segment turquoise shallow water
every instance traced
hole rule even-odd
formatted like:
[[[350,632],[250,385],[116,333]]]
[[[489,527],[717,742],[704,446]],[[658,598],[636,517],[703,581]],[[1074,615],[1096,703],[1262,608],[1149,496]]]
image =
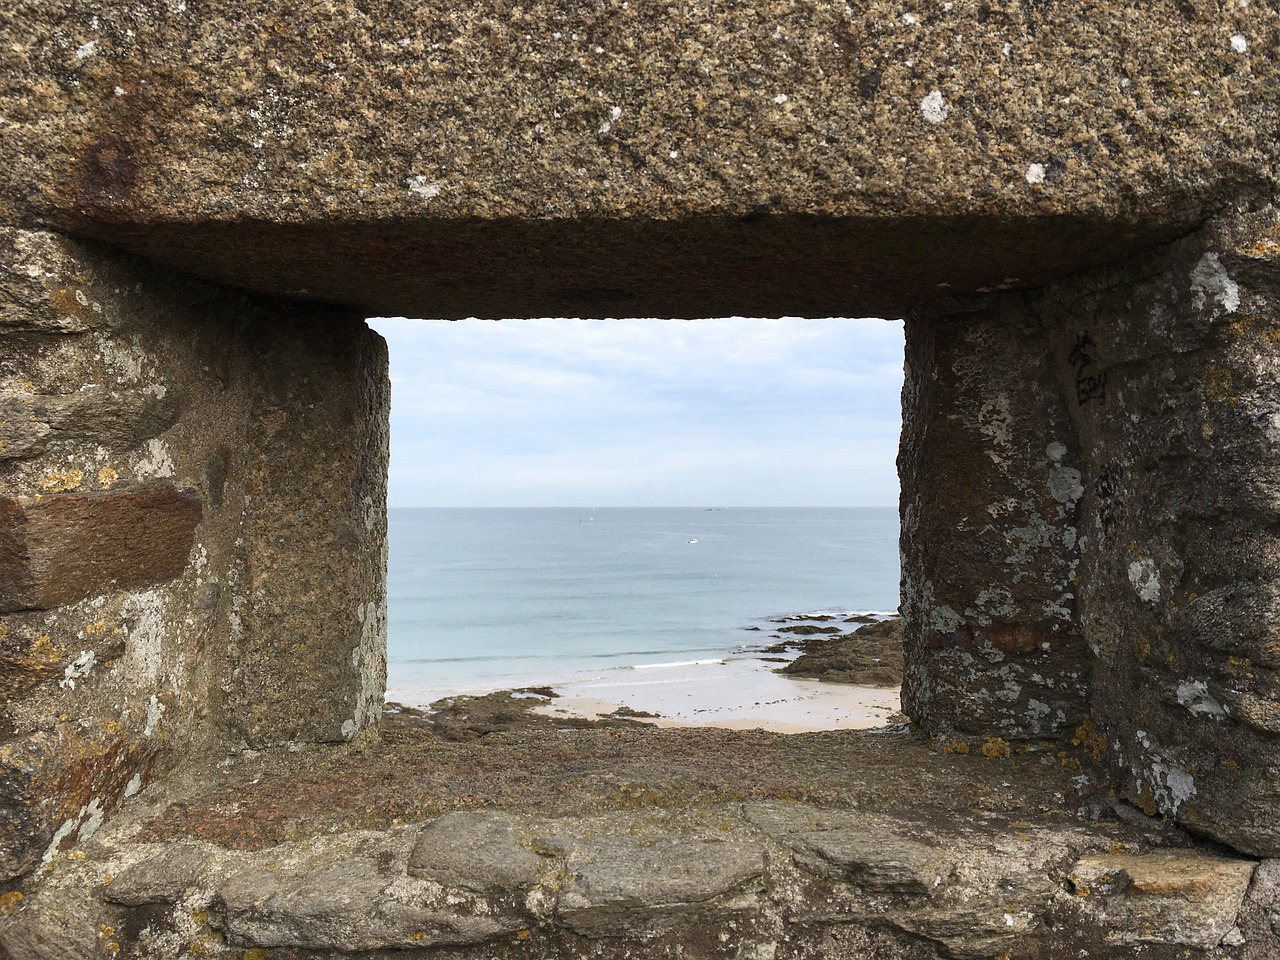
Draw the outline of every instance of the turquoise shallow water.
[[[681,663],[741,655],[766,637],[746,627],[769,628],[768,619],[797,613],[893,611],[898,601],[897,514],[890,508],[566,509],[400,509],[390,510],[389,613],[389,697],[404,698],[406,690],[452,693],[575,681],[650,664]]]

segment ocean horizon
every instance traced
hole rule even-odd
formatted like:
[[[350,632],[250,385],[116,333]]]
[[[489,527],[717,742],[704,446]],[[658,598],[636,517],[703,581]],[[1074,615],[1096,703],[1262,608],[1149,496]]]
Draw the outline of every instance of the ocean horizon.
[[[423,704],[444,696],[530,686],[553,686],[609,678],[614,685],[627,683],[625,671],[634,671],[637,684],[701,665],[754,655],[767,640],[772,621],[796,615],[889,613],[898,609],[898,516],[895,508],[609,508],[393,508],[389,511],[388,630],[388,700]]]

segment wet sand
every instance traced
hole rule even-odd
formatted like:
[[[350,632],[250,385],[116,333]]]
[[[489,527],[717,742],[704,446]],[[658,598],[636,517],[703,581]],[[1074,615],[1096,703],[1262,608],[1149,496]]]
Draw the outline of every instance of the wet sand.
[[[558,698],[533,708],[532,712],[551,717],[595,718],[624,708],[653,717],[636,717],[663,727],[717,727],[731,729],[762,729],[785,734],[840,729],[865,729],[884,726],[901,707],[897,688],[873,688],[786,677],[773,673],[774,664],[751,658],[639,667],[605,679],[591,680],[554,687]]]

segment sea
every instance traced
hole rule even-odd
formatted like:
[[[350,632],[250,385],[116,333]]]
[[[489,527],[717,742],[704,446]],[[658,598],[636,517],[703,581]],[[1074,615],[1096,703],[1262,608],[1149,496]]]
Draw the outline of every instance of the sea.
[[[441,697],[531,686],[555,686],[639,671],[755,656],[781,618],[799,615],[889,613],[897,609],[899,578],[897,510],[890,508],[392,508],[389,515],[388,628],[388,699],[426,704]]]

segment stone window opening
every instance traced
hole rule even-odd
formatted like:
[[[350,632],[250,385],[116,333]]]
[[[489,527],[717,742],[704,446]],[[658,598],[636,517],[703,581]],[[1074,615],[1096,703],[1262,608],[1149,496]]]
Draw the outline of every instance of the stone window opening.
[[[790,319],[428,321],[374,317],[368,323],[389,340],[392,378],[388,699],[396,704],[508,688],[559,686],[564,699],[519,698],[542,712],[576,716],[577,703],[597,699],[659,714],[658,722],[738,726],[781,723],[788,730],[877,725],[896,714],[901,657],[889,635],[857,642],[849,637],[869,611],[897,611],[897,529],[886,513],[898,498],[896,470],[902,361],[900,324],[873,319]],[[587,588],[574,554],[561,556],[573,585],[554,582],[519,550],[491,558],[499,582],[467,563],[468,577],[452,572],[457,564],[429,552],[428,513],[410,514],[410,504],[448,507],[561,508],[588,522],[625,517],[637,585],[621,574]],[[738,580],[707,582],[701,605],[673,582],[663,585],[662,555],[677,563],[688,557],[638,549],[656,509],[682,507],[683,553],[701,532],[703,555],[749,534],[751,524],[706,538],[708,524],[755,517],[760,507],[828,507],[845,508],[827,518],[829,536],[846,537],[809,589],[798,583],[791,596],[768,589],[790,560],[718,556],[719,576],[759,578],[757,590],[733,610],[724,591],[744,590]],[[843,669],[844,685],[821,690],[772,674],[817,629],[842,638],[795,668],[810,677]],[[550,554],[565,550],[549,513],[533,528]],[[475,597],[475,607],[463,608],[423,567],[433,563],[458,597]],[[520,650],[541,654],[548,638],[564,647],[558,658],[525,661]],[[646,607],[639,597],[666,589],[679,606]],[[580,591],[595,589],[615,598],[597,611]],[[455,529],[465,511],[437,513],[441,530]],[[478,643],[484,646],[467,676],[457,661]],[[486,705],[450,700],[449,710],[480,714]],[[634,624],[620,612],[630,602],[649,622]],[[647,668],[641,673],[615,671],[635,664],[611,652],[616,648]],[[444,651],[445,625],[464,650]],[[528,597],[528,611],[512,606],[507,592]],[[792,537],[816,536],[810,517]],[[411,583],[404,571],[412,564],[425,579]],[[868,686],[857,695],[849,685],[857,674]],[[507,514],[513,522],[535,516],[528,509]],[[440,657],[437,677],[422,657]],[[854,657],[854,642],[876,646]],[[396,542],[396,516],[407,540]],[[535,591],[521,576],[547,584]],[[808,549],[794,560],[813,563]],[[766,615],[797,621],[767,623]]]

